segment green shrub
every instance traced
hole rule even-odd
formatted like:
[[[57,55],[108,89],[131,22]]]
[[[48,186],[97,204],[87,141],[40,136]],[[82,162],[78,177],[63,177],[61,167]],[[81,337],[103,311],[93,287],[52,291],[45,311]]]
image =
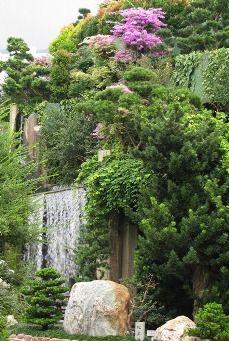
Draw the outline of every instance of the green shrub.
[[[93,155],[97,144],[96,140],[92,138],[91,134],[95,126],[93,114],[93,108],[88,102],[80,102],[73,100],[62,101],[60,105],[50,104],[46,105],[43,116],[42,136],[41,141],[43,157],[47,168],[48,176],[50,176],[50,182],[56,184],[71,184],[77,176],[80,166],[89,156]]]
[[[8,339],[9,333],[8,335],[7,326],[7,322],[5,317],[0,314],[0,340],[3,341],[7,341]]]
[[[6,248],[10,246],[17,248],[19,254],[22,246],[27,240],[32,238],[32,229],[28,222],[28,218],[32,210],[30,199],[30,196],[34,189],[35,181],[31,181],[32,172],[34,168],[30,163],[26,163],[24,162],[26,155],[22,146],[18,147],[18,140],[17,135],[15,135],[5,127],[5,123],[0,121],[0,203],[0,252],[4,254]]]
[[[151,95],[153,87],[155,86],[156,80],[156,73],[150,69],[148,68],[141,67],[135,66],[130,69],[124,73],[124,79],[127,83],[128,87],[133,91],[144,98],[147,98]]]
[[[95,84],[90,75],[84,72],[76,70],[75,70],[71,72],[71,82],[69,88],[69,97],[75,97],[79,98],[83,96],[85,93],[93,89],[95,85]]]
[[[63,285],[64,281],[60,278],[60,274],[52,268],[46,268],[36,272],[36,278],[30,282],[28,288],[24,289],[24,294],[26,295],[29,305],[26,311],[25,316],[25,320],[30,323],[41,326],[44,331],[59,321],[62,317],[62,307],[65,302],[65,298],[64,294],[69,290]]]
[[[228,340],[227,338],[229,335],[229,315],[224,314],[223,310],[222,305],[214,302],[212,303],[207,303],[204,307],[199,309],[198,313],[195,316],[196,328],[189,331],[189,335],[196,336],[203,338],[207,338],[211,340]]]
[[[151,80],[155,79],[156,75],[153,70],[147,68],[135,66],[128,70],[124,73],[124,80],[128,81],[126,82],[146,81],[153,81]]]
[[[9,315],[16,314],[20,311],[17,311],[20,309],[19,305],[18,296],[14,289],[9,284],[5,282],[0,280],[0,315]]]

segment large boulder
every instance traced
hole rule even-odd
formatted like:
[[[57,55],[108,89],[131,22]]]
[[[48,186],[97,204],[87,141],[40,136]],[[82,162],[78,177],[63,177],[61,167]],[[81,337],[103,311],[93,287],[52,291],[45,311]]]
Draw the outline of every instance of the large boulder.
[[[124,286],[108,280],[97,280],[89,282],[84,282],[76,283],[72,288],[68,304],[65,312],[64,321],[64,327],[65,331],[71,334],[80,334],[92,336],[125,335],[128,327],[128,311],[130,300],[130,295],[128,289]]]
[[[154,340],[163,341],[189,341],[193,340],[193,338],[186,335],[187,330],[191,328],[195,328],[195,324],[192,320],[185,316],[178,316],[177,318],[170,320],[156,330],[156,333],[154,337]]]

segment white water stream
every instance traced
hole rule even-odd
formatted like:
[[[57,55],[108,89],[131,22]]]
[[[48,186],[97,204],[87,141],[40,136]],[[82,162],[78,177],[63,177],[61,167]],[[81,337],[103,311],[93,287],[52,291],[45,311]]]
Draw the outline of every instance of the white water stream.
[[[27,246],[25,257],[26,261],[33,263],[37,270],[43,266],[56,268],[55,269],[67,280],[74,277],[77,273],[77,266],[75,262],[75,255],[80,229],[82,225],[82,216],[86,198],[84,189],[80,187],[72,189],[65,189],[55,190],[39,195],[35,199],[38,207],[29,220],[41,227],[43,226],[43,233],[40,237],[40,242]]]

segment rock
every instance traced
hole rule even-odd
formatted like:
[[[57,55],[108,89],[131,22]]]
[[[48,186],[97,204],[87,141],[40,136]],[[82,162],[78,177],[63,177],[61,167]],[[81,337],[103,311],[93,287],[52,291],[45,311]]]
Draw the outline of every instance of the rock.
[[[185,334],[186,331],[191,328],[195,328],[195,324],[192,320],[185,316],[178,316],[178,317],[167,322],[156,330],[156,333],[154,337],[154,340],[163,341],[189,341],[193,340],[193,338],[186,335]]]
[[[7,318],[7,327],[14,326],[12,325],[18,324],[18,322],[14,317],[14,315],[8,315]]]
[[[130,300],[130,295],[128,289],[124,286],[108,280],[97,280],[89,282],[84,282],[76,283],[72,288],[68,304],[65,311],[64,322],[64,327],[65,331],[71,334],[80,334],[92,336],[125,335],[128,325],[128,311]]]

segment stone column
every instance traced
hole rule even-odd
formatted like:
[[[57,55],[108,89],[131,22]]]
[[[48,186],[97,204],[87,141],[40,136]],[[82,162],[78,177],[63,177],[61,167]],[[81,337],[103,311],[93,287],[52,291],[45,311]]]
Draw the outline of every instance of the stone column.
[[[12,131],[16,131],[16,127],[17,117],[19,113],[18,108],[16,104],[12,104],[10,108],[10,130]]]
[[[32,113],[26,120],[25,118],[24,129],[24,133],[23,140],[25,145],[28,146],[28,150],[30,159],[33,160],[37,160],[38,156],[38,144],[40,136],[39,130],[38,121],[37,117],[35,113]]]

